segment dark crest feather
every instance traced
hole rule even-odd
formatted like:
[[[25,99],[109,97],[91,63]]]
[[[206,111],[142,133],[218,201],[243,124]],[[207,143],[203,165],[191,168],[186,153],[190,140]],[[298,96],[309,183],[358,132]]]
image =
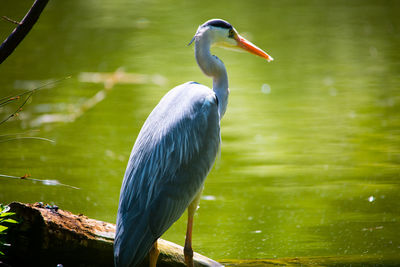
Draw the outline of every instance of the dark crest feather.
[[[221,19],[213,19],[206,22],[202,25],[203,27],[206,26],[210,26],[222,28],[231,29],[232,27],[232,25],[226,21],[225,21]]]

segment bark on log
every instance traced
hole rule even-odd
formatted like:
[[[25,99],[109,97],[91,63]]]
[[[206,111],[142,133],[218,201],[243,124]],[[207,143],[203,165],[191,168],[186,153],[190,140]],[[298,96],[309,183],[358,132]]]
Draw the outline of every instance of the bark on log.
[[[15,202],[9,204],[11,211],[16,213],[15,218],[21,222],[10,228],[7,235],[8,240],[11,245],[6,252],[7,258],[4,262],[13,266],[56,266],[61,263],[64,267],[73,266],[113,266],[113,241],[115,233],[115,225],[108,223],[88,218],[82,214],[76,215],[70,212],[38,203],[32,204],[27,204]],[[183,248],[173,243],[160,239],[158,243],[160,251],[160,255],[158,261],[157,266],[185,266],[183,252]],[[219,263],[197,253],[194,254],[195,266],[222,266]],[[148,266],[148,259],[145,259],[141,266]]]

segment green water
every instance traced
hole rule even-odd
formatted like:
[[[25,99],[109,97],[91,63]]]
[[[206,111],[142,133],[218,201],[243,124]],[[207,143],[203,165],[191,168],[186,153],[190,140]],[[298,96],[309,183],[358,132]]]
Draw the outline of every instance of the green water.
[[[7,203],[13,201],[53,203],[64,209],[109,222],[115,222],[120,186],[131,148],[147,115],[169,89],[192,79],[211,87],[211,81],[201,73],[194,60],[193,47],[186,47],[200,23],[215,17],[225,18],[240,32],[276,59],[271,64],[253,55],[218,49],[213,50],[225,63],[228,70],[231,93],[227,112],[222,122],[222,149],[221,154],[207,180],[203,199],[195,219],[193,243],[195,251],[216,259],[243,259],[322,256],[362,256],[400,259],[400,55],[400,1],[274,1],[86,1],[50,1],[34,29],[16,50],[0,67],[0,97],[14,95],[60,78],[72,77],[37,91],[19,114],[0,126],[0,174],[52,180],[79,188],[45,185],[39,182],[0,177],[0,202]],[[18,20],[22,18],[32,1],[2,0],[0,14]],[[180,244],[184,243],[186,220],[185,215],[165,234],[165,238]],[[114,82],[98,83],[87,81],[96,76],[92,72],[100,74],[114,72]],[[0,38],[5,39],[15,26],[0,20]],[[11,114],[23,100],[0,108],[1,119]],[[43,137],[56,142],[33,139],[5,140],[17,137]],[[132,74],[144,74],[139,79]],[[99,81],[108,80],[103,74]]]

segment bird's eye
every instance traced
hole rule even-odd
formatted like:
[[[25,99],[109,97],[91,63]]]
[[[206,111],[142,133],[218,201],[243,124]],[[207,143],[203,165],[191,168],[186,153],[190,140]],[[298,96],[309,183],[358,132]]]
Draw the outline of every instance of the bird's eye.
[[[233,38],[234,37],[234,33],[233,29],[231,29],[230,28],[229,33],[228,37],[230,38]]]

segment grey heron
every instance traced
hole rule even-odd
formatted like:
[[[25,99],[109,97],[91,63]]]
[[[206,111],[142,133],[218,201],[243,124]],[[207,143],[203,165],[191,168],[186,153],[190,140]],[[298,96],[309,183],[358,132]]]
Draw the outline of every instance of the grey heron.
[[[222,19],[212,19],[199,26],[195,35],[189,45],[194,41],[195,47],[195,58],[202,72],[213,79],[213,90],[196,82],[188,82],[172,89],[163,97],[147,118],[135,142],[128,162],[121,189],[118,209],[114,250],[115,266],[137,266],[150,252],[150,266],[155,266],[158,257],[157,240],[174,222],[178,220],[187,208],[188,212],[187,228],[184,251],[186,265],[193,267],[192,233],[193,217],[198,205],[206,177],[211,169],[220,146],[220,121],[226,111],[229,93],[227,73],[223,62],[210,52],[210,46],[215,45],[242,48],[269,61],[274,60],[268,54],[241,36],[232,25]]]

